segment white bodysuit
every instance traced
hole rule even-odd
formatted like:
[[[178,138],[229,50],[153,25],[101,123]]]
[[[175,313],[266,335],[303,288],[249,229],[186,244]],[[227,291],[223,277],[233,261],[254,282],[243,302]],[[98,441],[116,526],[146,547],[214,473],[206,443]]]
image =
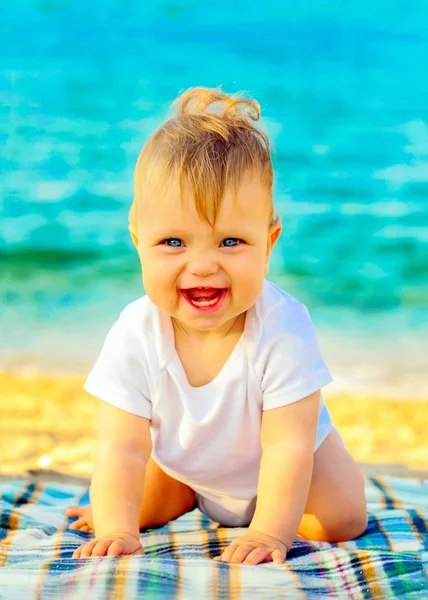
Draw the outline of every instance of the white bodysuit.
[[[231,526],[248,526],[254,513],[261,456],[260,433],[262,411],[290,404],[307,396],[333,380],[320,354],[313,325],[306,307],[276,286],[265,281],[262,293],[254,305],[247,312],[244,332],[220,373],[209,383],[200,387],[190,386],[175,348],[173,328],[170,317],[154,305],[146,295],[127,306],[109,332],[99,356],[85,384],[85,389],[93,395],[125,411],[151,419],[152,456],[165,472],[195,490],[199,508],[215,521]],[[315,449],[323,442],[333,425],[322,398]]]

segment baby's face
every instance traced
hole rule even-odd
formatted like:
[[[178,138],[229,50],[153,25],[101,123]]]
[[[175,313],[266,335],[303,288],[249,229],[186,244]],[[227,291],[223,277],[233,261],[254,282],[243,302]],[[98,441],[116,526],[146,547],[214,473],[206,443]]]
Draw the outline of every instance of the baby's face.
[[[138,233],[138,250],[142,266],[144,290],[156,306],[178,321],[184,328],[202,331],[214,330],[228,324],[233,325],[234,320],[254,304],[261,292],[270,254],[280,232],[280,225],[269,226],[272,199],[258,177],[246,176],[241,183],[235,199],[232,189],[227,190],[223,199],[214,229],[198,216],[191,193],[184,188],[182,203],[177,182],[161,197],[144,202],[139,208]]]

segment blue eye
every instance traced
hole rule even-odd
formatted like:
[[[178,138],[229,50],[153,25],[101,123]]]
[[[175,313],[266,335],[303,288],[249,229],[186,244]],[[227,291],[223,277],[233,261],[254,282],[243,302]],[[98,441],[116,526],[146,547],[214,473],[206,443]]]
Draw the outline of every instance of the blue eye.
[[[176,238],[168,238],[163,241],[163,243],[170,247],[179,247],[182,245],[182,241],[180,239]]]
[[[240,241],[238,238],[227,238],[222,242],[225,247],[234,247],[238,245],[239,245]]]

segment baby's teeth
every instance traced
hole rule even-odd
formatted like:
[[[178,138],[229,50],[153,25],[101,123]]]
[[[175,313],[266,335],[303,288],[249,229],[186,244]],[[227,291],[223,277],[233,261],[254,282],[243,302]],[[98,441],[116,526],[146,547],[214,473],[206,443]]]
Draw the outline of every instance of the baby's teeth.
[[[212,304],[216,302],[217,298],[216,296],[216,298],[210,301],[196,301],[195,303],[200,306],[207,306]]]
[[[208,306],[212,305],[217,302],[218,298],[218,296],[217,296],[211,300],[202,300],[204,301],[193,300],[193,302],[199,306]]]

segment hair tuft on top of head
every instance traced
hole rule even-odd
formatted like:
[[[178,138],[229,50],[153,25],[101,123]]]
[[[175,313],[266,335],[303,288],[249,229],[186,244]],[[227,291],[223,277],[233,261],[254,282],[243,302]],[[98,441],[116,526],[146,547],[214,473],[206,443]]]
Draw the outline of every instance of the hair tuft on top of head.
[[[272,195],[273,176],[269,137],[254,123],[260,119],[260,106],[256,101],[238,94],[228,95],[219,88],[194,87],[188,90],[176,99],[171,108],[175,111],[148,139],[138,158],[134,176],[135,197],[130,216],[133,229],[136,229],[138,203],[147,201],[148,194],[153,199],[174,180],[178,178],[181,196],[185,186],[192,191],[197,211],[202,220],[214,226],[226,188],[231,186],[236,190],[243,176],[249,172],[260,177],[262,183]]]
[[[248,118],[253,121],[258,121],[260,118],[260,106],[257,101],[244,97],[239,94],[229,95],[222,92],[220,88],[214,89],[203,87],[196,87],[188,90],[175,100],[172,106],[177,106],[177,114],[181,116],[193,114],[213,114],[225,118],[234,118],[239,117]]]

